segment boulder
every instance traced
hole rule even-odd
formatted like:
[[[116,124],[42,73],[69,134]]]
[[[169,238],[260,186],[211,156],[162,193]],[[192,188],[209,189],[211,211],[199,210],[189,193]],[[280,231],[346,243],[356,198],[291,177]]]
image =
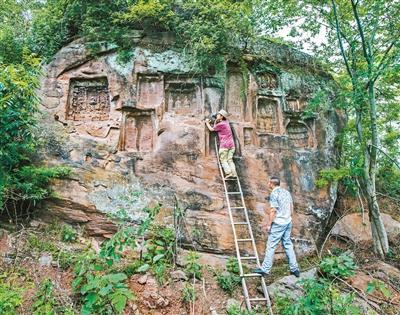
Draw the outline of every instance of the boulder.
[[[372,235],[371,228],[367,212],[364,216],[360,213],[352,213],[340,219],[334,226],[331,232],[332,235],[336,235],[348,238],[349,239],[356,243],[364,241],[372,241]],[[382,213],[381,216],[389,238],[390,240],[394,240],[400,233],[400,222],[396,221],[389,214]]]

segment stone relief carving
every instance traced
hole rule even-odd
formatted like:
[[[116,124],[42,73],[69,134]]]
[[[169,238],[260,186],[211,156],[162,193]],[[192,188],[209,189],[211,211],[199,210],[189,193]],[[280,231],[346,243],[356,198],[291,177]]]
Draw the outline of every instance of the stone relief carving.
[[[154,108],[162,104],[164,96],[163,89],[163,80],[161,76],[150,76],[140,75],[138,81],[138,107],[147,108]]]
[[[304,99],[286,99],[288,108],[287,109],[288,111],[293,112],[299,112],[304,110],[307,104],[306,100]]]
[[[153,147],[153,126],[152,119],[150,113],[137,113],[133,114],[129,114],[126,116],[124,129],[123,150],[130,151],[145,152],[152,151]]]
[[[253,128],[249,127],[244,127],[243,130],[243,137],[244,145],[245,147],[249,146],[253,144]]]
[[[66,117],[67,120],[81,121],[101,121],[109,119],[110,105],[110,100],[107,79],[105,78],[101,78],[97,79],[74,79],[70,80],[69,95],[67,104]]]
[[[272,90],[277,89],[279,85],[278,82],[278,78],[276,74],[271,72],[263,72],[265,73],[261,73],[257,74],[257,82],[260,89],[265,89]]]
[[[194,112],[197,108],[198,103],[197,94],[198,86],[194,82],[176,81],[167,82],[165,91],[167,111],[172,111],[176,113],[182,114],[186,114]]]
[[[277,112],[278,106],[278,101],[274,99],[261,97],[257,99],[257,122],[256,124],[258,133],[273,133],[277,132],[277,128],[279,127],[278,122],[278,116]]]
[[[228,76],[226,82],[225,98],[226,104],[226,109],[230,114],[234,114],[238,118],[242,118],[243,109],[245,102],[243,96],[241,92],[243,89],[243,83],[244,85],[242,73],[233,71],[228,73]]]
[[[290,140],[294,147],[299,148],[305,148],[309,147],[309,132],[308,128],[306,124],[300,121],[292,120],[287,124],[286,129],[289,140]]]

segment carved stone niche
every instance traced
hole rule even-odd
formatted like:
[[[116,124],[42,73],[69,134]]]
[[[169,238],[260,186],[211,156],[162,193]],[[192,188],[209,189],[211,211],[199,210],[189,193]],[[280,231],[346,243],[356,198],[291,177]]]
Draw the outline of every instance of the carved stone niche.
[[[263,133],[279,133],[279,127],[278,108],[279,104],[277,99],[270,98],[264,97],[259,97],[257,100],[257,109],[256,122],[257,132],[262,134]]]
[[[163,79],[161,76],[153,75],[154,76],[139,74],[138,79],[138,97],[137,108],[153,108],[157,107],[162,104],[164,96],[164,92]]]
[[[200,98],[200,94],[199,87],[195,82],[181,81],[173,81],[169,80],[166,84],[165,92],[166,104],[166,110],[172,112],[179,114],[188,114],[195,113],[198,109],[198,103]]]
[[[233,117],[234,119],[239,119],[243,118],[243,115],[245,103],[244,93],[243,92],[244,88],[247,89],[247,87],[244,87],[243,75],[240,71],[235,68],[229,70],[227,77],[225,91],[225,107],[228,113],[232,114],[231,121]]]
[[[292,112],[300,112],[304,110],[307,104],[307,100],[306,99],[288,98],[287,100],[286,98],[287,104],[287,111]]]
[[[253,139],[254,137],[254,129],[250,127],[244,127],[243,130],[243,137],[244,147],[247,147],[253,145],[254,141]]]
[[[257,73],[256,78],[259,89],[275,90],[276,89],[279,87],[278,80],[278,78],[276,74],[271,72],[264,72],[262,73]]]
[[[152,151],[153,147],[153,125],[151,113],[150,111],[139,111],[141,112],[128,113],[126,114],[124,128],[124,133],[121,145],[123,151],[124,150],[134,152],[147,152]]]
[[[286,127],[286,131],[291,144],[296,148],[307,148],[311,146],[313,144],[309,143],[313,140],[311,138],[310,140],[310,135],[308,126],[305,123],[298,120],[290,120]]]
[[[110,105],[110,101],[107,78],[97,78],[93,79],[70,79],[69,93],[66,110],[66,120],[83,121],[103,121],[109,119]]]

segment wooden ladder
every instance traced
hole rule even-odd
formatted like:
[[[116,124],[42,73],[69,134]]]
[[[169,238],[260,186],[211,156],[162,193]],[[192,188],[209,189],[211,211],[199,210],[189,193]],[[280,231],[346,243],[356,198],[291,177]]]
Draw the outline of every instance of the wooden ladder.
[[[262,275],[255,273],[244,273],[243,266],[243,261],[251,261],[255,262],[259,268],[260,263],[248,213],[245,203],[243,193],[240,182],[239,177],[233,178],[232,177],[225,179],[223,169],[218,156],[218,164],[221,176],[223,180],[226,200],[233,233],[236,251],[243,291],[247,309],[252,311],[252,304],[258,304],[262,302],[266,302],[270,315],[273,315],[272,311],[270,298],[268,292],[265,280]],[[257,278],[261,281],[261,285],[263,293],[263,297],[250,297],[246,280],[250,278]],[[253,254],[249,256],[241,256],[241,244],[251,243]],[[247,229],[248,233],[248,237],[239,239],[237,236],[237,227],[243,227]],[[236,210],[241,211],[245,218],[244,221],[235,221],[231,210]],[[229,191],[228,187],[230,183],[236,183],[236,191]],[[236,202],[232,207],[232,197],[240,195],[239,201],[236,197]],[[218,150],[217,139],[215,142],[215,147],[217,151],[217,157],[218,155]]]

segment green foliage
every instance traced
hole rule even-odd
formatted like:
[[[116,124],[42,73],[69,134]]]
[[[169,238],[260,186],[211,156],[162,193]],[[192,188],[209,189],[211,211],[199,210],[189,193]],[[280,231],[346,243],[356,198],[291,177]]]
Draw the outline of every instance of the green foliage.
[[[261,311],[263,312],[254,311],[256,310],[249,311],[246,309],[241,309],[239,304],[233,303],[227,308],[226,313],[228,315],[251,315],[264,314],[268,314],[268,311],[266,310]]]
[[[156,278],[159,283],[163,283],[165,280],[166,272],[172,265],[174,257],[175,231],[171,228],[155,225],[150,228],[150,239],[146,241],[145,246],[146,250],[143,256],[144,265],[137,270],[140,272],[145,272],[151,268]]]
[[[77,240],[77,233],[75,229],[69,225],[65,224],[62,226],[61,235],[61,240],[65,242],[73,242]]]
[[[108,265],[111,266],[112,264],[121,260],[121,251],[127,246],[134,248],[136,247],[136,235],[137,231],[133,227],[129,226],[122,226],[111,238],[103,243],[101,249],[100,253],[100,257],[106,259]]]
[[[196,299],[196,292],[195,287],[187,283],[186,283],[182,290],[182,301],[185,303],[194,303],[194,302]]]
[[[193,251],[190,251],[186,257],[186,263],[185,270],[186,274],[190,277],[195,277],[193,278],[201,279],[202,273],[202,265],[200,265],[198,261],[200,257],[198,253]]]
[[[102,260],[93,253],[84,253],[78,260],[74,270],[75,277],[72,284],[74,292],[82,295],[83,301],[81,310],[81,314],[91,314],[95,313],[108,314],[122,314],[128,299],[133,299],[134,295],[124,283],[127,278],[126,274],[122,273],[108,273],[108,266],[106,261]]]
[[[17,309],[23,302],[22,298],[22,294],[24,289],[13,284],[5,279],[1,279],[0,284],[0,314],[4,314],[8,315],[17,314]]]
[[[223,272],[219,274],[217,274],[217,282],[220,288],[231,296],[237,287],[240,285],[241,281],[240,277],[234,274],[227,272]]]
[[[355,271],[357,267],[354,262],[352,257],[344,253],[338,256],[327,256],[322,259],[319,266],[321,271],[329,277],[347,278],[355,274]]]
[[[35,136],[35,127],[38,102],[36,91],[39,85],[39,59],[25,52],[22,56],[21,64],[0,64],[0,131],[2,135],[0,142],[0,212],[6,212],[9,217],[16,220],[30,210],[30,206],[41,200],[50,196],[51,192],[48,187],[51,179],[63,177],[69,174],[69,169],[61,167],[50,168],[36,167],[30,165],[38,147],[38,140]]]
[[[173,6],[175,1],[165,0],[138,0],[136,3],[131,5],[126,12],[118,16],[117,20],[123,23],[128,24],[133,28],[148,30],[169,30],[171,25],[175,22],[176,16],[175,12],[173,10]]]
[[[340,169],[325,169],[321,170],[319,174],[319,178],[316,182],[316,187],[321,188],[328,185],[328,184],[335,183],[349,176],[350,170],[346,168],[342,168]]]
[[[240,285],[241,282],[240,273],[238,262],[236,258],[230,257],[227,262],[226,265],[226,271],[216,273],[217,282],[220,288],[230,295],[231,296],[236,288]]]
[[[229,257],[228,262],[227,260],[226,267],[227,271],[231,273],[236,275],[240,275],[239,263],[238,262],[237,258],[231,257]]]
[[[393,295],[392,294],[391,292],[383,281],[377,280],[376,281],[375,279],[369,282],[368,282],[367,286],[366,293],[370,294],[377,290],[382,293],[385,298],[389,298]]]
[[[298,315],[321,314],[330,314],[357,315],[362,314],[361,310],[353,304],[354,298],[353,294],[341,294],[339,290],[329,281],[322,279],[306,279],[299,282],[305,294],[295,300],[288,297],[289,296],[276,298],[275,309],[275,313],[285,315],[298,314]]]
[[[57,315],[55,314],[72,315],[76,313],[69,307],[65,308],[59,303],[54,295],[54,285],[50,279],[45,279],[42,283],[39,289],[36,293],[34,302],[31,307],[32,314],[35,315]]]

